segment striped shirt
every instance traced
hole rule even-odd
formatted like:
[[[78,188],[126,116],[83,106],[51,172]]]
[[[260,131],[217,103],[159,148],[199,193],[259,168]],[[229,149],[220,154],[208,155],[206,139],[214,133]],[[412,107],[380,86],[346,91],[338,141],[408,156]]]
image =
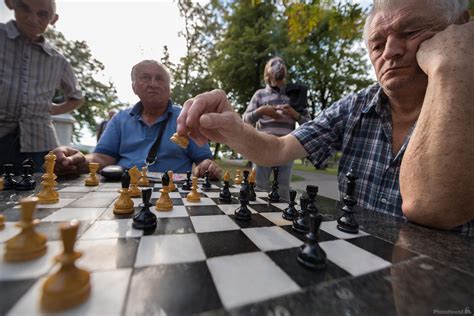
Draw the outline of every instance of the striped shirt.
[[[295,121],[290,116],[284,116],[280,119],[273,119],[269,117],[258,115],[256,111],[259,107],[267,105],[278,106],[276,105],[290,104],[290,98],[286,95],[274,89],[268,85],[263,89],[257,90],[251,100],[243,116],[243,121],[256,127],[257,130],[270,134],[278,136],[283,136],[292,132],[295,128]],[[300,125],[310,120],[309,112],[305,109],[305,113],[301,115],[298,122]]]
[[[51,150],[59,145],[58,140],[51,119],[52,100],[57,88],[62,88],[66,99],[82,99],[82,93],[73,72],[72,68],[65,58],[44,40],[34,43],[25,39],[20,33],[13,20],[5,24],[0,22],[0,137],[15,132],[19,127],[21,152],[39,152]]]
[[[339,187],[341,198],[346,189],[347,181],[345,174],[352,168],[358,177],[354,194],[359,206],[368,209],[403,218],[402,207],[402,201],[399,184],[399,178],[401,162],[414,127],[414,125],[409,132],[399,152],[393,157],[392,150],[392,133],[390,105],[386,96],[379,85],[376,84],[356,94],[352,94],[340,100],[324,111],[312,121],[305,124],[292,133],[300,142],[309,154],[308,158],[316,167],[320,167],[333,154],[337,151],[342,152],[338,173]],[[474,235],[474,220],[456,228],[464,235]]]

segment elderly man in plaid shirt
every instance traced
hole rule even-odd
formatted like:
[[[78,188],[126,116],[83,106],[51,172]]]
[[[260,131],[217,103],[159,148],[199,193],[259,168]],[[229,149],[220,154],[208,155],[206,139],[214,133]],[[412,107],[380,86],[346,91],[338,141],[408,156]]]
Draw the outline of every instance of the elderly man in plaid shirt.
[[[370,59],[377,75],[378,83],[335,103],[312,121],[305,124],[287,136],[277,137],[259,132],[242,122],[230,105],[223,91],[216,90],[202,94],[186,102],[178,120],[178,133],[183,134],[190,130],[191,136],[201,144],[209,139],[227,144],[256,163],[269,166],[278,165],[302,157],[308,157],[315,166],[321,164],[335,151],[342,151],[339,172],[339,188],[343,193],[347,184],[344,175],[351,167],[359,177],[355,197],[359,205],[367,209],[405,218],[413,222],[441,229],[455,229],[466,235],[474,235],[474,187],[472,183],[474,166],[474,102],[474,22],[469,22],[468,0],[436,0],[430,1],[404,0],[375,0],[373,8],[367,18],[364,33]]]

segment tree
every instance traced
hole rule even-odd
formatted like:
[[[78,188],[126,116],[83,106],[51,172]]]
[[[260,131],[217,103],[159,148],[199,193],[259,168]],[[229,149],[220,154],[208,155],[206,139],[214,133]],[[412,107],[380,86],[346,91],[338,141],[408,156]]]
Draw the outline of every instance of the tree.
[[[178,104],[183,104],[186,100],[198,94],[215,88],[217,84],[213,77],[209,71],[208,61],[213,59],[215,54],[212,48],[213,29],[214,25],[211,14],[208,7],[202,5],[198,2],[194,2],[190,0],[178,0],[178,7],[181,15],[184,19],[185,27],[178,35],[184,38],[186,43],[186,55],[180,59],[180,63],[176,65],[170,61],[169,54],[167,46],[164,47],[164,56],[161,60],[169,69],[173,78],[171,98]]]
[[[250,0],[242,1],[229,1],[226,6],[217,6],[213,3],[221,17],[220,22],[223,33],[217,40],[215,47],[218,54],[216,58],[210,62],[212,72],[222,88],[227,92],[231,101],[239,112],[242,113],[255,91],[263,86],[263,71],[265,63],[273,56],[278,55],[285,57],[285,48],[288,44],[287,34],[284,28],[286,23],[282,17],[281,13],[272,1],[263,1],[256,3]]]
[[[74,137],[76,141],[80,138],[79,130],[86,125],[94,134],[96,130],[96,123],[95,118],[100,117],[105,118],[109,110],[118,108],[121,104],[118,100],[113,83],[109,82],[106,84],[99,81],[95,78],[100,72],[104,70],[104,65],[92,56],[90,49],[85,41],[68,41],[61,32],[52,29],[48,29],[45,36],[59,52],[64,55],[71,65],[77,78],[85,98],[85,103],[78,109],[71,113],[74,117],[79,127],[74,129]],[[58,91],[55,99],[61,98],[62,94]]]
[[[290,2],[286,7],[285,13],[288,19],[289,31],[289,37],[292,43],[288,52],[292,57],[293,73],[298,80],[309,86],[309,99],[313,114],[326,108],[346,94],[361,89],[371,83],[368,74],[369,67],[366,56],[366,52],[362,42],[362,30],[364,22],[365,11],[357,4],[346,1],[335,2],[324,0],[320,0],[307,4],[300,2]]]

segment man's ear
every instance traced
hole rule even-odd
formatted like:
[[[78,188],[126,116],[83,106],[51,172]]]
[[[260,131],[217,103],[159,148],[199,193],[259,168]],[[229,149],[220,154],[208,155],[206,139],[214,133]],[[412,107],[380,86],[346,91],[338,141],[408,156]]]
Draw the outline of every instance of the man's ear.
[[[59,17],[59,15],[55,13],[52,17],[50,21],[50,24],[53,25],[58,21]],[[5,0],[7,1],[9,0]]]
[[[13,5],[12,0],[4,0],[6,7],[10,9],[11,10],[13,10]]]
[[[469,22],[470,20],[470,11],[468,10],[464,10],[458,17],[455,21],[454,24],[464,24]]]
[[[135,95],[137,95],[135,87],[135,85],[136,84],[132,83],[132,89]]]

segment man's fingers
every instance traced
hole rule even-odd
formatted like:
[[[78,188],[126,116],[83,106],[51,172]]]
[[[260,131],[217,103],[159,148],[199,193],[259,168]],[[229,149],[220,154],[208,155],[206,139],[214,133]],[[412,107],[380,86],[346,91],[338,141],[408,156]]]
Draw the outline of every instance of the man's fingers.
[[[76,153],[66,158],[69,162],[70,165],[77,165],[85,162],[85,158],[83,154],[79,152],[76,152]]]
[[[192,99],[188,99],[183,105],[183,107],[177,119],[177,133],[180,135],[185,135],[187,134],[189,129],[186,125],[188,111],[194,100]]]

